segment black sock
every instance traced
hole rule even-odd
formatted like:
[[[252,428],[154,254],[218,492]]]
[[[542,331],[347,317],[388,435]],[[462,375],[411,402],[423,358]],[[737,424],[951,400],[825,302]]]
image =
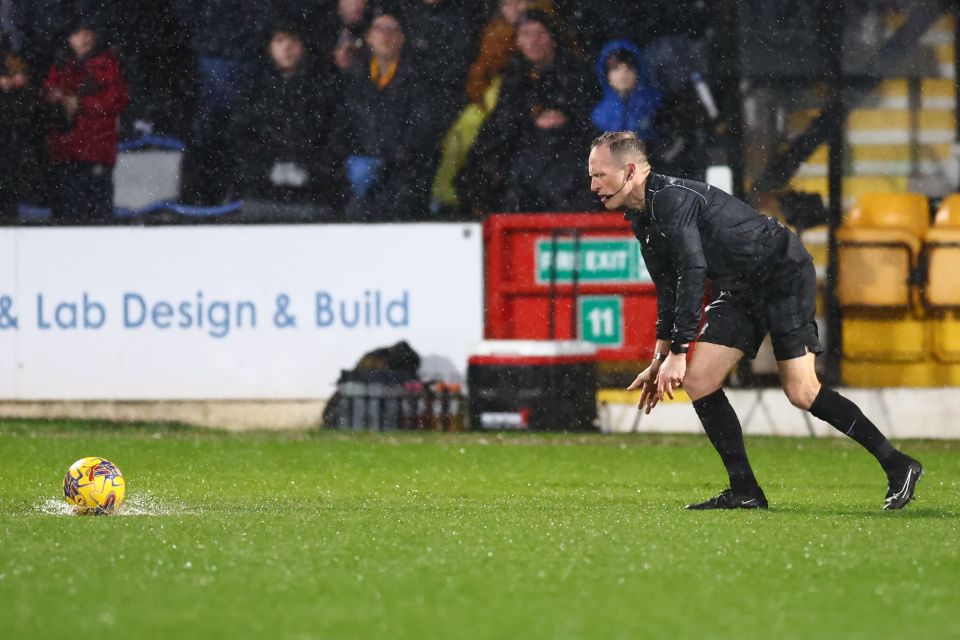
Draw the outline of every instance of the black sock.
[[[753,494],[759,491],[759,486],[750,466],[745,449],[739,420],[722,389],[694,401],[693,405],[711,442],[720,456],[728,473],[731,489],[738,494]]]
[[[826,422],[860,444],[876,457],[885,470],[889,471],[897,467],[905,456],[898,451],[894,447],[872,422],[866,417],[855,403],[823,385],[809,410],[814,416]]]

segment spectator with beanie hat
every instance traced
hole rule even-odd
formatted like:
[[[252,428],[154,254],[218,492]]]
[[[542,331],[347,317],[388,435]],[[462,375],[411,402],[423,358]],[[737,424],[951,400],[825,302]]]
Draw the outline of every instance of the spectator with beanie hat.
[[[582,194],[582,162],[575,150],[591,137],[589,118],[590,107],[600,95],[587,65],[563,45],[563,32],[554,17],[541,10],[528,10],[521,15],[517,25],[517,53],[505,73],[497,106],[482,127],[469,157],[467,167],[458,180],[462,196],[472,208],[482,211],[565,211],[589,209],[596,205]]]
[[[341,172],[344,144],[335,116],[342,100],[339,77],[331,64],[311,56],[298,21],[282,20],[274,26],[267,47],[268,61],[255,71],[242,90],[233,116],[231,137],[240,166],[240,182],[246,216],[319,220],[330,219],[340,205],[341,187],[335,176]]]

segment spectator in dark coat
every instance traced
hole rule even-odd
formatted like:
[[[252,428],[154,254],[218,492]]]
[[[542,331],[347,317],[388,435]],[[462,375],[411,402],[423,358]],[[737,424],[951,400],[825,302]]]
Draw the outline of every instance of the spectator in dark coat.
[[[605,46],[597,60],[596,74],[603,91],[603,98],[592,111],[591,120],[598,131],[632,131],[642,140],[649,143],[654,137],[654,116],[661,101],[660,92],[651,86],[647,66],[642,51],[629,40],[614,40]]]
[[[482,211],[564,211],[596,208],[595,200],[583,188],[584,170],[578,149],[589,143],[592,132],[589,122],[590,109],[600,95],[586,64],[559,46],[557,40],[558,29],[552,17],[541,10],[529,10],[518,21],[517,38],[518,53],[505,74],[497,106],[481,130],[460,181],[462,195],[471,206]]]
[[[325,54],[321,45],[325,44],[331,19],[330,1],[306,0],[263,0],[270,8],[270,14],[273,20],[268,26],[268,30],[279,23],[295,25],[299,36],[309,56]]]
[[[255,73],[242,92],[234,113],[232,138],[241,167],[240,177],[245,213],[262,216],[273,211],[279,216],[294,216],[314,220],[329,219],[341,203],[342,182],[338,174],[342,171],[344,140],[334,117],[343,98],[339,81],[330,65],[325,68],[308,54],[297,25],[286,23],[275,27],[269,45],[269,60]]]
[[[69,50],[50,70],[42,86],[42,95],[48,119],[48,150],[52,168],[53,189],[56,193],[53,218],[62,223],[75,224],[96,224],[106,222],[112,217],[113,205],[112,169],[116,161],[118,138],[118,118],[126,106],[128,98],[127,85],[115,55],[100,43],[95,24],[86,18],[80,18],[70,30],[68,38]]]
[[[429,97],[430,87],[422,81],[412,60],[403,53],[405,39],[399,18],[391,13],[382,13],[374,18],[366,37],[371,56],[367,63],[350,71],[345,83],[344,120],[350,135],[352,152],[345,169],[353,191],[347,207],[347,218],[358,220],[417,219],[427,214],[429,188],[436,162],[437,127],[430,120],[431,110],[423,104]]]
[[[528,7],[528,0],[498,0],[495,14],[483,29],[478,54],[468,70],[466,89],[468,98],[473,104],[483,105],[485,94],[492,83],[503,74],[515,51],[516,41],[516,24],[519,18]]]

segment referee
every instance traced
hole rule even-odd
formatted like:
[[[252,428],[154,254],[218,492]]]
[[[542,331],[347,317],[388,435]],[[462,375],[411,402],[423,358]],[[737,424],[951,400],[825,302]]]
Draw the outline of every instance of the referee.
[[[674,389],[683,384],[710,440],[727,468],[730,486],[715,497],[686,507],[691,510],[767,508],[767,501],[749,464],[738,418],[721,388],[727,374],[744,355],[754,358],[765,335],[770,333],[783,389],[791,403],[825,421],[859,443],[879,461],[889,481],[883,509],[900,509],[911,501],[923,470],[920,462],[898,451],[853,402],[819,383],[814,366],[815,356],[822,352],[815,321],[815,270],[810,256],[795,234],[773,219],[762,215],[741,201],[707,184],[652,173],[643,142],[630,132],[606,132],[593,141],[588,162],[591,188],[607,209],[625,209],[657,291],[658,307],[654,360],[628,388],[641,390],[639,407],[649,413],[665,395],[672,398]],[[706,309],[706,322],[698,335],[706,280],[711,281],[713,297]],[[694,339],[698,343],[688,368],[686,353]]]

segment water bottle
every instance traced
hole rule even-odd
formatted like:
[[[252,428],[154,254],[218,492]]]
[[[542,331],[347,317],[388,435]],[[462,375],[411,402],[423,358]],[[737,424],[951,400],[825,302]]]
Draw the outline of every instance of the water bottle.
[[[366,404],[367,410],[365,423],[365,427],[370,430],[382,430],[383,426],[382,418],[382,414],[384,395],[384,384],[377,382],[372,382],[367,385]]]
[[[459,432],[465,430],[464,411],[464,401],[461,385],[457,383],[452,383],[448,385],[449,395],[449,405],[448,409],[449,419],[449,431]]]
[[[383,412],[382,429],[388,429],[393,430],[402,428],[402,410],[401,405],[404,394],[404,387],[398,384],[390,384],[385,386],[383,406]]]
[[[338,422],[338,427],[342,429],[361,429],[365,413],[363,404],[364,384],[357,382],[348,380],[339,384],[339,390],[341,398],[341,409]]]
[[[404,384],[401,405],[402,422],[400,427],[406,430],[415,430],[419,428],[419,403],[422,392],[423,385],[419,382],[415,381],[409,381]]]
[[[432,415],[433,421],[431,426],[432,430],[439,431],[448,431],[448,417],[447,413],[448,405],[448,395],[447,386],[441,382],[436,382],[432,388],[433,393],[432,406]]]
[[[432,385],[428,384],[420,385],[420,393],[417,399],[417,415],[418,419],[417,426],[417,430],[432,430],[434,421],[433,414],[433,402]]]
[[[337,418],[337,428],[342,429],[350,429],[353,427],[352,422],[352,410],[353,392],[352,383],[348,382],[338,384],[339,400],[340,407]]]

